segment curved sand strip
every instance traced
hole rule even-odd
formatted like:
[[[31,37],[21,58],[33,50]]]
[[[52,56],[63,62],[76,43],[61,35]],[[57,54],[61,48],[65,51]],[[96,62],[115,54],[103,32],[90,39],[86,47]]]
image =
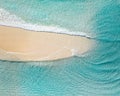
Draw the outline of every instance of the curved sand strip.
[[[18,61],[38,61],[49,60],[53,60],[57,59],[66,58],[77,54],[81,54],[88,51],[92,46],[92,42],[90,39],[83,37],[77,36],[73,36],[62,34],[53,33],[43,32],[35,32],[18,28],[8,27],[4,26],[0,26],[0,50],[1,48],[0,55],[0,59]]]

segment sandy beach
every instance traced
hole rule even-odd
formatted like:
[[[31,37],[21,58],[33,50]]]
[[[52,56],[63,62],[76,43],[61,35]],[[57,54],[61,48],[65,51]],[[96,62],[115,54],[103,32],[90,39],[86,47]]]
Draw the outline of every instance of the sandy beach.
[[[0,59],[6,60],[21,61],[36,61],[53,60],[65,58],[72,56],[76,54],[83,54],[83,53],[88,51],[92,46],[92,43],[90,39],[84,37],[78,36],[74,36],[62,34],[53,33],[43,32],[35,32],[18,28],[8,27],[4,26],[0,26]]]

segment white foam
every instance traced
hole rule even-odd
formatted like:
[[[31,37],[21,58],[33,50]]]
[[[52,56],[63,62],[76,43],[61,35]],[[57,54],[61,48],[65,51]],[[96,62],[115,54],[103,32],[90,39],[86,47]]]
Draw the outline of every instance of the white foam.
[[[83,32],[72,32],[67,29],[58,27],[59,26],[47,26],[34,24],[28,23],[23,20],[19,17],[17,17],[17,16],[10,13],[3,9],[0,9],[0,25],[7,26],[15,27],[20,28],[21,28],[33,31],[35,31],[39,32],[37,31],[42,32],[48,32],[59,33],[63,34],[76,35],[80,35],[81,36],[90,38],[90,37],[87,33]]]

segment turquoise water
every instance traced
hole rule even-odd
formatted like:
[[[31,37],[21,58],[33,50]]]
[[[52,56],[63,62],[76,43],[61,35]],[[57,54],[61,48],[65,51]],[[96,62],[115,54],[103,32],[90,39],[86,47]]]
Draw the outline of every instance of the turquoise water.
[[[69,30],[65,34],[71,34],[70,32],[77,34],[81,34],[82,31],[89,35],[92,40],[96,42],[95,47],[83,57],[76,56],[65,59],[55,61],[43,62],[20,62],[0,61],[0,95],[3,96],[120,96],[120,0],[0,0],[0,8],[6,10],[12,14],[14,14],[19,17],[27,23],[40,25],[49,26],[57,26],[57,28],[61,28]]]

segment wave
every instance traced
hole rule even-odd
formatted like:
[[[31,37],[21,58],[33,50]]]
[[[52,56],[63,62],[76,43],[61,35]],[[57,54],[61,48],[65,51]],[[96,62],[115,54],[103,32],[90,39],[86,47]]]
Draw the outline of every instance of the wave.
[[[12,14],[9,12],[3,9],[0,9],[0,25],[3,26],[7,26],[20,28],[32,31],[41,32],[49,32],[53,33],[66,34],[71,35],[80,36],[88,38],[91,38],[90,34],[83,32],[77,32],[71,31],[67,29],[58,27],[59,26],[50,26],[40,25],[36,24],[28,23],[20,18],[20,17],[15,16],[17,15]]]

